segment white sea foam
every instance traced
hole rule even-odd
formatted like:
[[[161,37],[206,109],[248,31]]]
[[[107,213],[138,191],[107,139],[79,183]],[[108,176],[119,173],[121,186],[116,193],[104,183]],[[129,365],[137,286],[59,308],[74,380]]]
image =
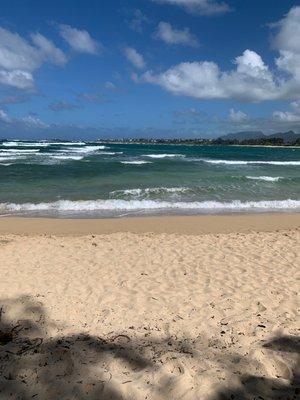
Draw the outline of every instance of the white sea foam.
[[[57,152],[70,153],[90,153],[97,152],[97,154],[101,154],[102,153],[97,151],[99,150],[103,150],[107,148],[106,146],[86,146],[82,147],[69,147],[62,149],[52,149]]]
[[[97,152],[97,156],[98,154],[101,155],[114,155],[123,154],[123,152],[109,152],[105,151],[103,152]]]
[[[185,157],[185,155],[181,154],[145,154],[142,156],[156,159],[168,158],[179,157]]]
[[[82,142],[62,142],[56,141],[54,142],[44,142],[45,144],[50,145],[67,146],[82,146],[86,144],[87,143],[80,141]]]
[[[11,160],[22,159],[25,157],[23,156],[24,157],[9,156],[1,156],[0,154],[0,162],[2,161]]]
[[[257,211],[296,210],[300,210],[300,200],[293,200],[289,199],[285,200],[259,201],[254,201],[242,202],[239,200],[228,202],[208,201],[198,202],[175,202],[144,200],[115,200],[101,200],[79,201],[61,200],[50,203],[25,203],[21,204],[11,203],[0,203],[0,212],[12,212],[49,211],[58,212],[71,211],[75,212],[84,211],[115,211],[156,210],[191,210],[203,212],[224,211]]]
[[[300,165],[300,161],[264,161],[256,160],[258,161],[238,160],[232,160],[212,159],[205,159],[201,158],[197,159],[196,158],[191,160],[192,161],[202,161],[207,163],[216,164],[240,165],[254,164],[258,164],[283,165],[281,166],[290,165]]]
[[[188,188],[184,187],[155,187],[151,188],[138,188],[130,189],[118,190],[111,192],[112,195],[119,194],[132,195],[136,196],[140,196],[144,194],[159,194],[163,192],[168,193],[183,193],[189,190]]]
[[[59,160],[76,160],[78,161],[83,159],[85,157],[81,156],[65,155],[52,155],[49,157]]]
[[[136,165],[149,164],[153,162],[148,161],[138,160],[140,161],[121,161],[122,164],[129,164]]]
[[[264,181],[271,182],[277,182],[281,179],[283,179],[282,177],[278,177],[262,176],[246,176],[247,179],[254,180]]]
[[[46,147],[50,144],[42,142],[41,142],[4,142],[1,144],[5,147]]]
[[[5,153],[5,154],[9,153],[24,154],[28,154],[37,153],[41,150],[37,149],[1,149],[0,151],[0,155]]]
[[[45,141],[37,142],[29,142],[15,141],[12,141],[8,142],[3,142],[2,145],[6,147],[46,147],[51,145],[66,146],[84,146],[86,142],[49,142]]]

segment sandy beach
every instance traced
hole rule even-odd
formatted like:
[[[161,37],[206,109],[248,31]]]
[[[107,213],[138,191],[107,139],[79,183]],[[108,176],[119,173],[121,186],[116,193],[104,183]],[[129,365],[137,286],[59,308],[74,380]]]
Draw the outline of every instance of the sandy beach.
[[[299,287],[300,214],[267,214],[261,215],[162,217],[105,220],[0,218],[0,254],[1,266],[0,297],[0,397],[4,399],[137,399],[187,399],[191,400],[252,399],[296,399],[299,394],[299,333],[297,292]]]

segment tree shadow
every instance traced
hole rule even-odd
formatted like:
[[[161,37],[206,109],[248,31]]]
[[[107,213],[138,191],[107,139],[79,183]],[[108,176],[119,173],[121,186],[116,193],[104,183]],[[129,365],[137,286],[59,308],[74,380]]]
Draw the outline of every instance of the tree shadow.
[[[28,296],[18,298],[0,300],[0,398],[24,400],[30,399],[89,400],[111,400],[148,399],[159,398],[163,399],[186,398],[178,394],[181,383],[164,365],[184,359],[184,363],[191,361],[194,365],[204,363],[198,339],[182,339],[172,336],[162,338],[159,332],[153,338],[148,331],[137,336],[132,331],[111,334],[105,337],[93,336],[82,333],[65,336],[57,336],[58,328],[49,321],[42,303]],[[297,361],[290,380],[274,380],[247,374],[240,373],[240,384],[235,387],[221,390],[211,400],[236,399],[244,400],[249,399],[285,399],[296,399],[299,394],[299,340],[295,337],[282,336],[264,344],[263,347],[276,354],[289,353],[293,355],[297,354]],[[232,360],[238,356],[221,349],[223,365],[229,372],[232,368]],[[241,363],[243,370],[250,360],[244,359]],[[56,336],[52,337],[51,331],[55,327]],[[159,377],[152,382],[150,378],[154,376]],[[180,374],[180,361],[177,366]],[[195,400],[202,399],[195,395]],[[190,391],[189,398],[193,398]],[[222,342],[219,347],[223,349]]]
[[[300,399],[300,338],[295,336],[281,336],[274,339],[263,344],[263,349],[268,349],[274,352],[284,353],[292,355],[295,361],[293,367],[291,361],[289,365],[286,365],[286,369],[291,376],[278,376],[278,379],[272,379],[261,376],[257,376],[245,373],[239,378],[239,384],[234,387],[230,387],[220,391],[214,396],[212,400],[281,400],[292,400]]]
[[[125,396],[126,392],[119,386],[129,384],[128,375],[153,372],[159,370],[161,357],[170,352],[192,355],[192,351],[185,341],[179,341],[174,338],[160,339],[155,340],[149,339],[147,333],[141,338],[134,338],[124,333],[116,334],[103,338],[86,334],[76,334],[68,336],[51,337],[47,331],[51,329],[51,325],[47,320],[45,309],[42,304],[27,296],[14,299],[8,299],[0,300],[0,399],[57,399],[61,400],[76,399],[81,400],[85,399],[118,400],[130,398]],[[123,373],[123,382],[116,382],[109,369],[112,362],[119,369],[119,375]],[[153,390],[163,393],[166,388],[167,380],[161,379],[162,385]]]

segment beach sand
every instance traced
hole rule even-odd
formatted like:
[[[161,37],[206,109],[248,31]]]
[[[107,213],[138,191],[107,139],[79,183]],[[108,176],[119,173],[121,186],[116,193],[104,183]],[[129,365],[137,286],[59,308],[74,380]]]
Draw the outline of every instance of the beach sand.
[[[0,399],[87,399],[91,400],[164,399],[214,400],[229,399],[297,399],[300,393],[299,370],[299,324],[297,320],[297,291],[299,287],[300,214],[269,215],[141,218],[114,220],[76,220],[0,218]]]

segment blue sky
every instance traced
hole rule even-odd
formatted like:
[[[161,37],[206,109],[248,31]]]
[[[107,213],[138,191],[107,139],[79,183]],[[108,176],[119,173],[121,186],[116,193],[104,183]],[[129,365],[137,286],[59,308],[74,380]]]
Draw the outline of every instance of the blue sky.
[[[40,138],[157,137],[215,137],[224,133],[242,130],[262,130],[267,133],[292,129],[300,133],[300,2],[285,0],[236,1],[200,0],[166,0],[56,1],[2,0],[0,15],[0,137]]]

